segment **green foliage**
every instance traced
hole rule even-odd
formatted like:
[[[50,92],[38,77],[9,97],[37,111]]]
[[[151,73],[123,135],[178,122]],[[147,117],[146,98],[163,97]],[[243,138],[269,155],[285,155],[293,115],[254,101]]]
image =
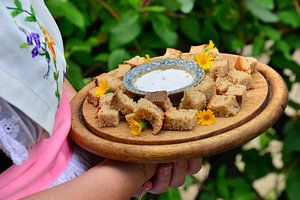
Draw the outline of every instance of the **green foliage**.
[[[245,45],[252,44],[252,56],[259,56],[265,53],[270,54],[270,65],[280,72],[287,84],[290,91],[292,84],[300,81],[300,67],[292,58],[294,51],[300,48],[300,9],[299,1],[289,0],[223,0],[219,1],[211,0],[149,0],[145,1],[137,0],[111,1],[99,0],[46,0],[47,5],[54,16],[62,33],[65,45],[65,55],[69,68],[67,76],[76,89],[80,90],[85,84],[87,79],[103,72],[109,71],[117,67],[119,63],[136,55],[144,56],[147,52],[151,56],[162,55],[167,47],[172,47],[185,51],[189,51],[189,46],[207,43],[211,38],[221,52],[234,53],[239,52]],[[260,138],[260,150],[241,150],[242,159],[246,165],[241,177],[228,177],[225,166],[220,166],[215,180],[210,179],[202,183],[203,187],[197,199],[255,199],[260,198],[252,186],[253,181],[264,176],[270,172],[285,175],[287,187],[281,192],[277,192],[276,198],[280,196],[291,200],[299,198],[300,170],[300,120],[297,116],[281,123],[285,131],[271,129],[265,132]],[[283,167],[279,169],[273,165],[270,153],[266,152],[269,145],[274,140],[283,142]],[[158,199],[180,199],[179,191],[175,189],[161,195]],[[17,15],[22,14],[20,0],[14,0],[15,8],[12,14]],[[289,105],[299,112],[300,106],[297,102],[290,100]],[[186,182],[187,186],[200,183],[189,177]],[[287,68],[293,73],[294,78],[289,77],[282,72]],[[34,14],[26,20],[30,21],[34,19]]]

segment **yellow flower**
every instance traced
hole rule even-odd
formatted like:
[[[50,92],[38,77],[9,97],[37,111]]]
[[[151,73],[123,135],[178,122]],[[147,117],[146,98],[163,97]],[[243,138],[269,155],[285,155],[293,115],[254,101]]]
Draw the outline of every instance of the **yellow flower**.
[[[56,54],[54,49],[54,45],[56,45],[54,40],[50,35],[48,31],[45,27],[41,26],[42,31],[45,37],[45,38],[47,45],[51,52],[53,57],[54,61],[56,61]]]
[[[145,121],[141,121],[131,120],[127,123],[129,123],[129,126],[131,134],[135,136],[139,136],[144,128],[146,128],[146,123]]]
[[[206,52],[202,52],[198,54],[197,54],[195,58],[196,63],[205,70],[209,69],[213,64],[215,62],[211,61],[213,60],[213,56],[210,53]]]
[[[150,60],[150,58],[149,54],[146,54],[145,57],[145,59],[144,63],[148,63]]]
[[[104,94],[110,89],[109,86],[109,82],[106,80],[101,81],[98,85],[98,86],[95,92],[95,93],[97,96],[98,97],[102,96]]]
[[[209,40],[209,43],[207,48],[213,50],[211,49],[215,49],[216,48],[212,40]]]
[[[204,126],[207,125],[211,125],[215,120],[215,116],[213,112],[209,109],[206,110],[198,111],[197,116],[197,124]]]

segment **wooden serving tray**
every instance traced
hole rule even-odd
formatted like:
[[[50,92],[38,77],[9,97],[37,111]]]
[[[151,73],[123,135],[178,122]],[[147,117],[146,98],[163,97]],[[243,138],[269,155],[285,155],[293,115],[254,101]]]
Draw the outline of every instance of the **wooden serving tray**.
[[[97,124],[96,114],[97,110],[92,104],[87,103],[86,98],[88,91],[94,87],[94,83],[89,84],[80,91],[74,98],[71,103],[72,109],[72,126],[70,134],[71,138],[79,145],[92,153],[112,159],[123,161],[136,162],[157,162],[161,163],[207,156],[226,151],[242,145],[260,134],[275,123],[283,112],[286,106],[288,93],[285,83],[277,72],[263,63],[258,63],[258,69],[259,73],[254,74],[253,79],[253,89],[247,91],[247,99],[236,116],[228,118],[216,118],[215,123],[209,126],[198,126],[190,131],[167,131],[163,130],[157,135],[152,135],[150,129],[142,132],[142,136],[131,136],[127,121],[122,121],[118,127],[103,128],[99,128]],[[235,62],[237,56],[234,55],[224,54],[231,62]]]

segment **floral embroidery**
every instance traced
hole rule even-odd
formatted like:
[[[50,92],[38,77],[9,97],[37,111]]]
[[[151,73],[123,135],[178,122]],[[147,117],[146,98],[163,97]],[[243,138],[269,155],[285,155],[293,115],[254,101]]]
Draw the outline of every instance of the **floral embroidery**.
[[[30,11],[24,8],[20,0],[14,0],[15,7],[7,7],[7,9],[11,10],[11,16],[16,17],[22,14],[25,16],[24,21],[31,23],[37,23],[43,35],[39,35],[38,33],[32,32],[27,31],[25,28],[18,26],[20,31],[24,33],[26,37],[26,42],[20,44],[20,48],[25,49],[31,48],[31,54],[32,58],[39,56],[45,57],[46,61],[47,61],[48,67],[47,71],[44,76],[45,79],[48,79],[52,62],[54,67],[53,70],[53,77],[56,83],[56,88],[55,95],[59,102],[61,97],[58,80],[59,76],[59,72],[56,63],[56,53],[54,48],[56,44],[54,40],[49,33],[49,32],[37,19],[34,9],[30,4]]]

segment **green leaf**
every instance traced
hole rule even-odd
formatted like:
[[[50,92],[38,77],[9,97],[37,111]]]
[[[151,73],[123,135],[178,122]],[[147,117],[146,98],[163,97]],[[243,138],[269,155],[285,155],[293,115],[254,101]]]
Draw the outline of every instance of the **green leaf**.
[[[131,8],[132,7],[136,9],[138,9],[138,8],[141,2],[140,0],[127,0],[127,4],[128,2],[130,6],[131,4]]]
[[[219,4],[215,7],[216,19],[217,22],[222,29],[228,31],[232,31],[236,26],[239,20],[239,12],[236,8],[236,5],[232,3],[231,4],[227,3],[229,4]]]
[[[253,44],[252,55],[255,56],[261,55],[264,51],[265,50],[264,45],[265,45],[265,41],[263,37],[261,36],[259,36],[255,38]]]
[[[14,0],[14,2],[17,8],[21,10],[23,9],[22,6],[22,2],[21,4],[20,0]]]
[[[107,53],[101,53],[99,54],[94,57],[95,61],[100,62],[107,62],[109,57],[109,54]]]
[[[181,197],[178,189],[169,189],[167,192],[160,194],[158,200],[181,200]]]
[[[78,91],[82,89],[85,85],[82,74],[81,69],[76,63],[70,60],[68,60],[69,67],[67,71],[67,78],[75,89]]]
[[[287,195],[289,200],[298,200],[300,195],[300,165],[298,164],[299,165],[295,166],[293,170],[289,175],[287,179],[286,186]]]
[[[24,20],[28,22],[36,22],[36,18],[32,16],[27,16]]]
[[[298,77],[300,74],[300,67],[293,61],[286,59],[286,57],[282,56],[284,55],[278,52],[275,52],[271,57],[271,63],[272,65],[278,67],[276,68],[283,69],[288,68],[294,72]]]
[[[92,46],[93,45],[91,45],[85,41],[83,41],[78,38],[73,38],[69,40],[68,39],[66,46],[66,48],[69,53],[73,53],[78,51],[87,52],[87,53],[91,52]]]
[[[300,120],[298,119],[299,120],[295,119],[297,120],[289,121],[286,125],[284,131],[284,135],[285,133],[286,137],[284,140],[283,150],[285,153],[296,152],[300,152],[300,136],[299,132],[300,128]]]
[[[23,48],[28,48],[28,43],[25,42],[23,43],[18,47]]]
[[[273,23],[278,22],[278,16],[267,9],[264,8],[257,4],[256,3],[255,1],[250,0],[246,0],[246,6],[251,13],[255,16],[257,17],[264,22],[271,23]]]
[[[272,49],[276,51],[279,51],[283,53],[284,57],[288,60],[292,60],[291,49],[287,42],[283,40],[279,40],[281,41],[278,41],[274,44]]]
[[[73,3],[68,0],[49,0],[46,2],[49,9],[55,17],[56,16],[65,17],[67,20],[76,26],[82,29],[85,27],[85,23],[83,14],[80,11]]]
[[[118,63],[119,64],[123,63],[123,61],[129,59],[130,57],[130,56],[125,49],[116,49],[112,51],[113,52],[109,55],[108,62],[108,70],[110,71],[118,67]]]
[[[33,7],[32,6],[31,4],[30,7],[31,13],[35,18],[36,15]]]
[[[158,37],[159,37],[170,47],[175,47],[178,41],[178,37],[177,33],[173,30],[171,22],[169,18],[164,15],[160,14],[152,14],[151,16],[151,20],[154,31]]]
[[[272,164],[271,156],[269,153],[264,155],[260,155],[258,151],[254,149],[250,149],[252,150],[243,151],[242,154],[242,158],[246,165],[245,166],[245,174],[249,179],[253,181],[254,180],[264,176],[270,171],[274,168]]]
[[[13,10],[12,12],[11,10],[11,14],[14,18],[15,17],[20,14],[24,12],[23,11],[17,10]]]
[[[113,28],[111,30],[111,35],[109,41],[109,47],[110,49],[114,49],[126,44],[127,44],[135,39],[141,32],[142,28],[141,29],[141,24],[139,20],[139,15],[137,12],[133,11],[128,11],[122,15],[120,20],[118,24]]]
[[[143,10],[144,11],[152,12],[161,13],[166,11],[167,10],[166,7],[162,6],[146,6],[148,7],[144,7]]]
[[[300,16],[297,12],[297,11],[293,9],[294,10],[287,10],[279,12],[278,14],[280,21],[284,23],[293,27],[294,28],[298,28],[300,25]]]
[[[184,13],[190,13],[192,10],[194,6],[195,0],[177,0],[181,5],[180,10]]]
[[[274,0],[254,0],[256,4],[262,7],[270,10],[274,9]]]
[[[266,149],[271,141],[277,138],[276,137],[274,134],[275,130],[271,128],[269,128],[269,129],[259,136],[259,143],[262,150]]]
[[[275,41],[278,41],[281,37],[281,32],[280,32],[272,27],[270,26],[261,26],[260,28],[260,32],[262,36],[265,36]]]
[[[223,165],[219,167],[217,174],[217,183],[216,185],[218,193],[220,196],[221,197],[225,199],[229,199],[230,197],[229,193],[229,189],[227,185],[226,179],[225,175],[226,177],[226,167],[227,166]]]
[[[202,42],[201,41],[201,28],[200,23],[197,19],[197,18],[192,17],[188,17],[188,18],[181,19],[179,22],[180,28],[181,30],[185,35],[188,38],[192,41],[198,43]]]
[[[232,195],[231,199],[238,200],[250,200],[257,199],[257,196],[254,190],[251,189],[251,183],[248,183],[244,178],[240,177],[235,177],[233,178],[229,178],[227,179],[227,183],[229,187],[232,194],[231,197]]]
[[[239,49],[243,48],[245,44],[244,41],[238,38],[235,38],[232,40],[231,41],[230,49],[233,51],[237,51],[235,50]]]

